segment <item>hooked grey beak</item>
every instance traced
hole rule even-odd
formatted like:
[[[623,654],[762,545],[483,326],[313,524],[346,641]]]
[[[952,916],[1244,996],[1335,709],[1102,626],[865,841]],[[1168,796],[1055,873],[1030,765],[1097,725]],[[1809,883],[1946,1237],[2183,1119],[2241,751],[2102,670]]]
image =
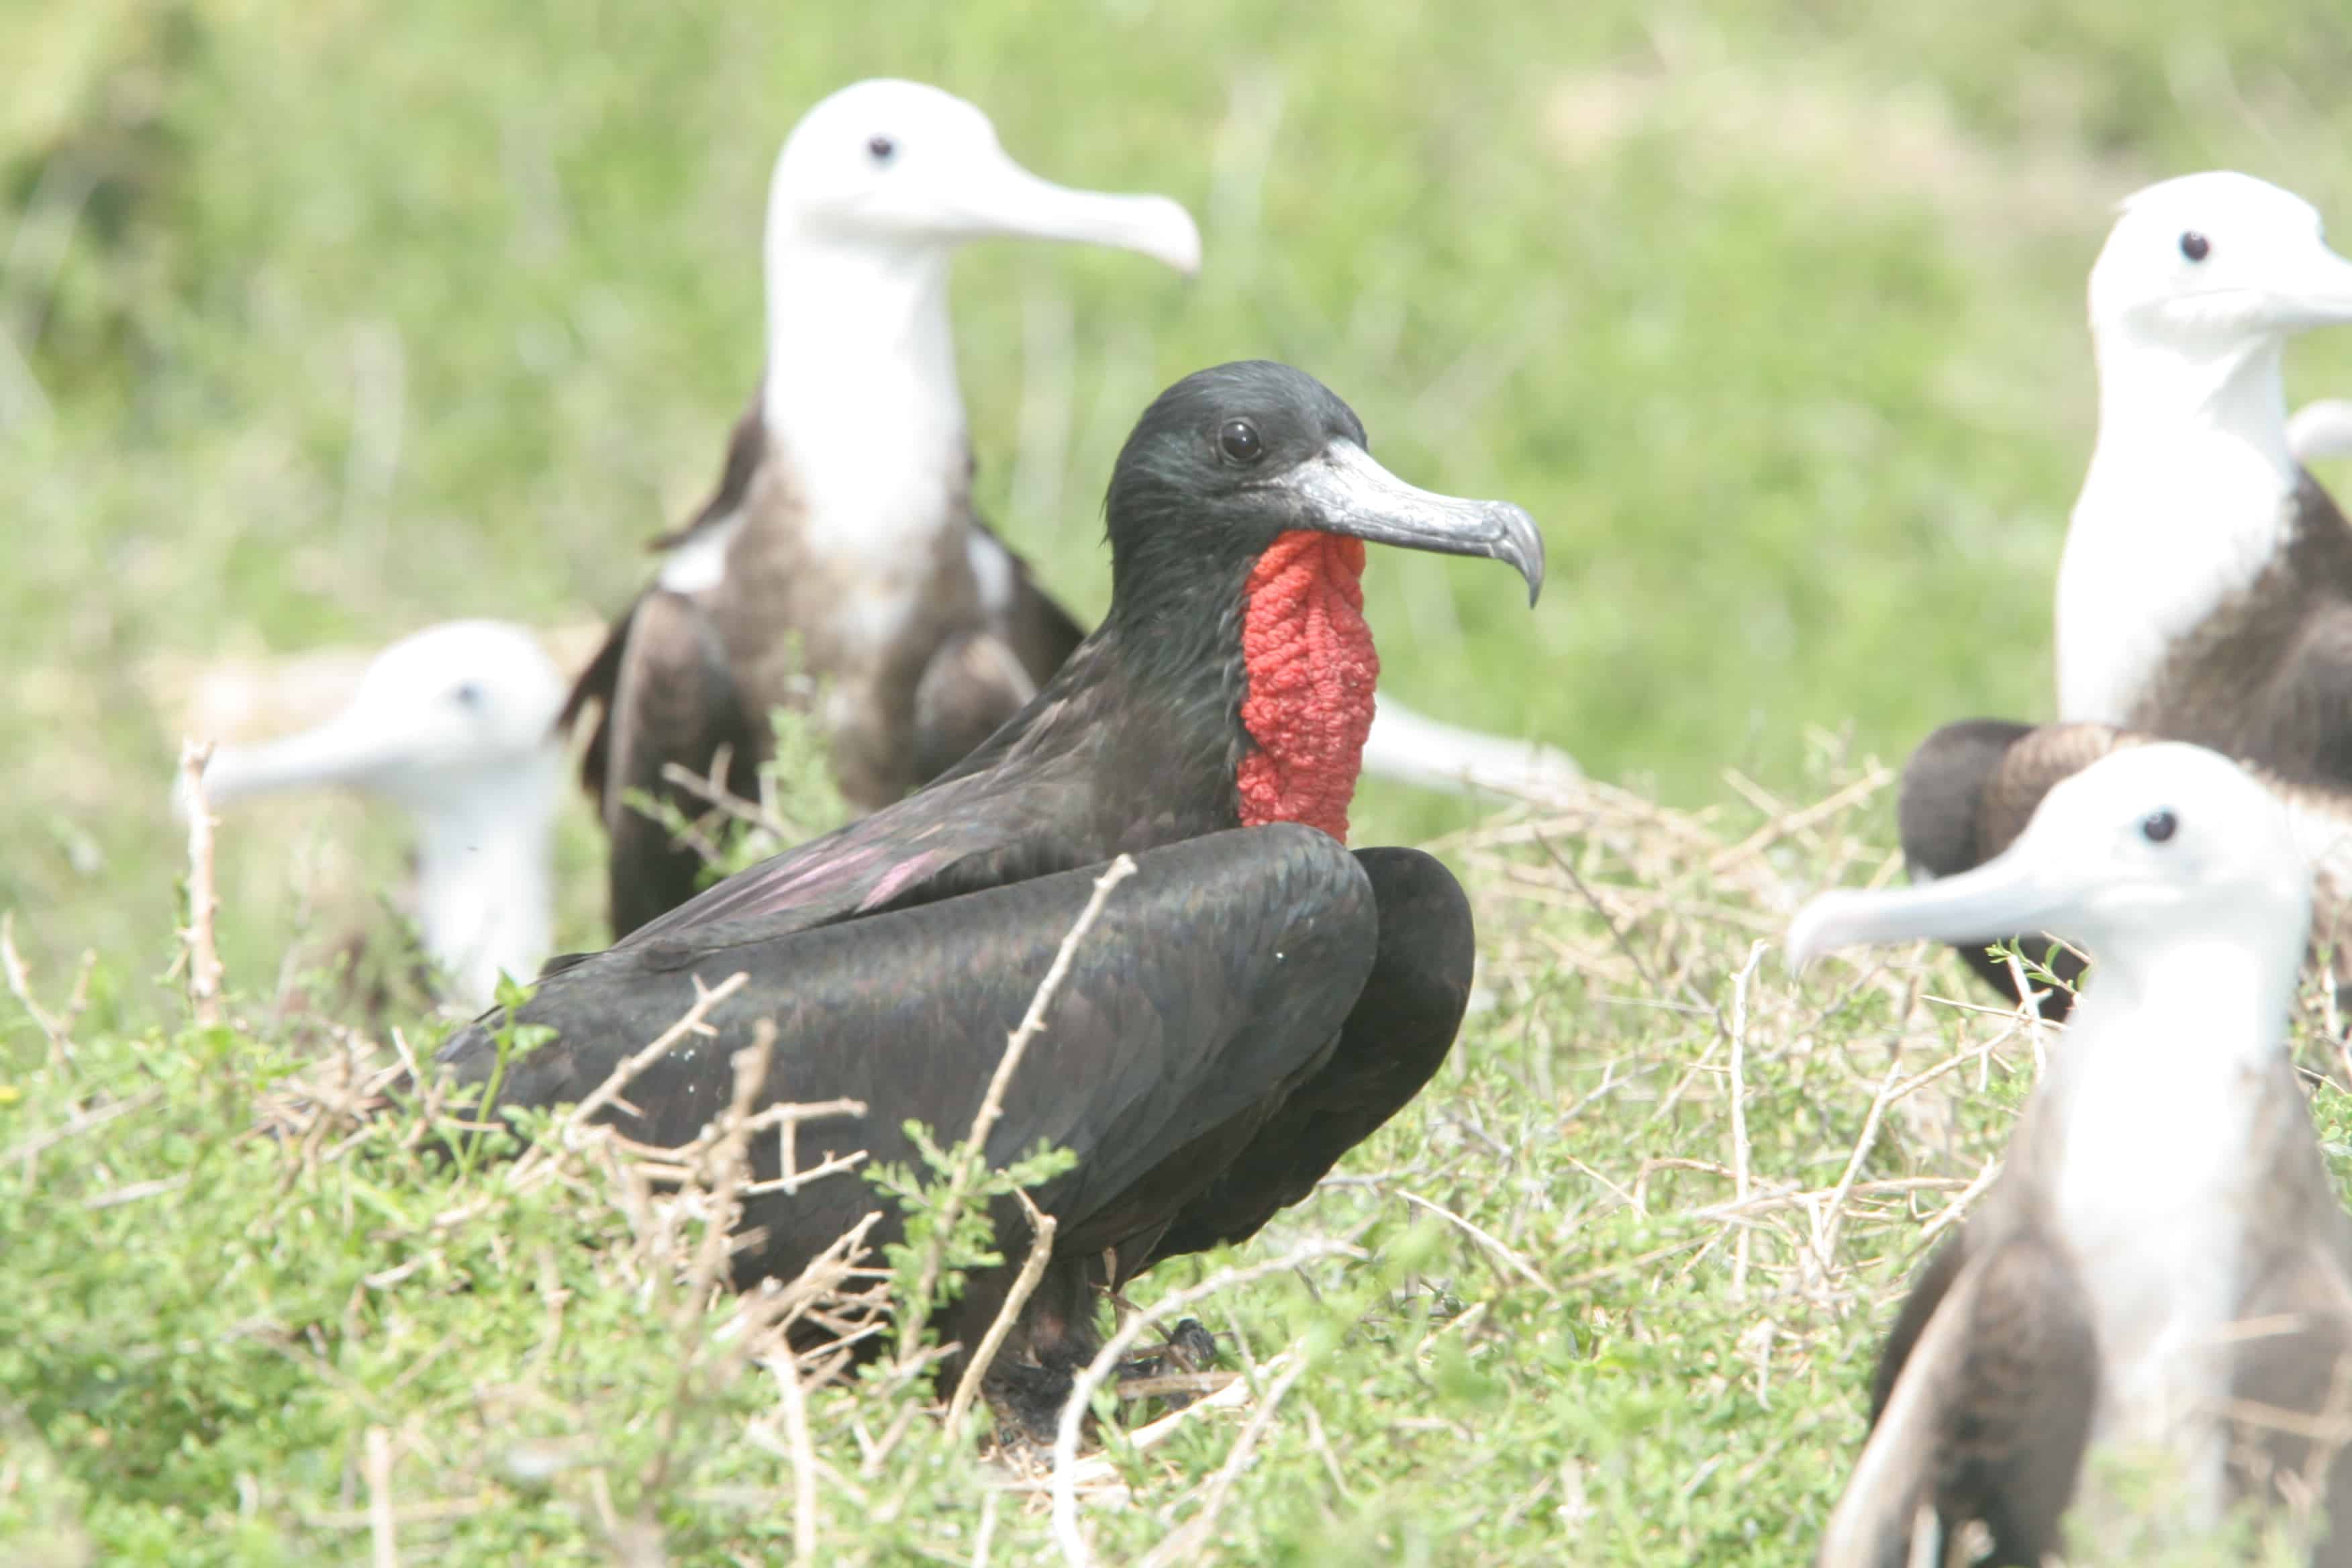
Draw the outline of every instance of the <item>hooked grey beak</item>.
[[[997,149],[966,174],[961,188],[948,196],[954,227],[968,237],[994,236],[1031,237],[1127,249],[1152,258],[1190,277],[1199,271],[1202,246],[1197,226],[1183,206],[1167,196],[1105,194],[1063,187],[1034,175]]]
[[[1418,489],[1391,474],[1351,439],[1333,439],[1318,458],[1299,464],[1272,483],[1295,490],[1314,514],[1312,527],[1411,550],[1496,559],[1513,566],[1528,584],[1531,607],[1538,597],[1545,572],[1545,550],[1541,535],[1528,512],[1509,502],[1460,499]]]
[[[215,805],[251,795],[319,785],[363,784],[395,758],[397,747],[347,713],[311,730],[254,746],[218,746],[204,771],[203,784],[207,803]],[[175,784],[174,809],[184,816],[188,805]]]
[[[2269,313],[2282,326],[2294,331],[2352,321],[2352,263],[2322,243],[2314,243],[2309,253],[2288,261],[2281,258],[2279,274],[2269,282]]]
[[[1853,946],[1932,939],[1956,944],[2002,941],[2066,923],[2066,896],[2050,885],[2039,860],[2016,855],[2015,847],[1972,870],[1916,887],[1879,890],[1840,889],[1823,893],[1808,902],[1791,923],[1786,942],[1789,963],[1800,972],[1826,952]]]

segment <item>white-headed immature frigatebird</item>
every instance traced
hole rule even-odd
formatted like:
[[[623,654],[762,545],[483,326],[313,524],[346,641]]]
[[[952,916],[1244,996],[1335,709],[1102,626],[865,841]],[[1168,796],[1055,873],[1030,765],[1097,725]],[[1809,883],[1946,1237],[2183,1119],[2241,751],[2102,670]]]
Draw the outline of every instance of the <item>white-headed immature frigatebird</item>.
[[[1360,605],[1365,542],[1506,561],[1540,588],[1541,535],[1518,507],[1436,495],[1405,484],[1371,459],[1354,412],[1312,377],[1278,363],[1248,361],[1193,374],[1152,403],[1118,455],[1106,500],[1114,588],[1107,618],[1012,721],[942,778],[895,805],[730,878],[601,953],[554,964],[517,1017],[558,1032],[502,1078],[504,1104],[540,1106],[580,1100],[689,1006],[695,977],[751,976],[710,1017],[720,1037],[676,1050],[636,1079],[615,1121],[634,1139],[668,1146],[689,1140],[729,1101],[731,1056],[764,1016],[778,1029],[769,1098],[865,1100],[871,1111],[845,1144],[887,1162],[912,1158],[900,1125],[914,1118],[952,1137],[968,1126],[1013,1028],[1105,862],[1124,852],[1138,863],[1082,950],[1014,1083],[986,1153],[1001,1164],[1045,1142],[1074,1152],[1077,1165],[1034,1194],[1059,1226],[1052,1265],[997,1364],[999,1392],[1040,1424],[1095,1344],[1091,1288],[1118,1285],[1160,1258],[1247,1238],[1410,1100],[1442,1065],[1465,1010],[1475,960],[1471,910],[1452,874],[1417,850],[1343,847],[1378,665]],[[836,1179],[750,1203],[737,1278],[791,1275],[874,1205],[859,1183]],[[941,1327],[968,1347],[998,1311],[1013,1270],[976,1274]],[[451,1039],[439,1058],[469,1082],[488,1078],[497,1053],[491,1017]],[[1015,1209],[1001,1206],[1000,1234],[1022,1235]]]
[[[207,800],[215,805],[294,789],[341,785],[393,802],[406,809],[415,826],[415,917],[424,949],[438,969],[446,998],[468,1014],[490,1004],[502,974],[526,976],[546,959],[551,945],[552,834],[563,791],[563,755],[551,727],[565,691],[562,674],[529,630],[507,623],[469,619],[430,626],[388,646],[371,661],[349,701],[325,723],[265,743],[219,747],[203,776]]]
[[[2051,787],[2013,844],[1981,866],[1916,889],[1826,893],[1801,910],[1788,937],[1792,963],[1859,943],[1963,939],[1988,930],[2051,930],[2084,944],[2096,962],[2073,1020],[2015,1127],[1998,1178],[1957,1234],[1923,1266],[1889,1333],[1874,1378],[1872,1433],[1824,1535],[1821,1568],[1969,1561],[2039,1565],[2062,1548],[2061,1516],[2080,1513],[2081,1539],[2109,1541],[2117,1514],[2178,1510],[2178,1525],[2201,1536],[2239,1500],[2326,1510],[2327,1532],[2308,1561],[2352,1564],[2352,1456],[2341,1440],[2352,1388],[2352,1235],[2287,1049],[2287,1026],[2310,923],[2312,879],[2304,826],[2264,784],[2212,751],[2176,742],[2114,750]],[[2164,1483],[2133,1501],[2113,1494],[2084,1464],[2093,1451],[2152,1453],[2169,1462]],[[1991,1535],[1989,1555],[1959,1552],[1972,1521]]]
[[[886,79],[850,85],[812,107],[786,139],[773,167],[765,231],[766,364],[751,405],[733,429],[718,488],[685,526],[661,539],[659,574],[618,620],[564,707],[566,723],[599,710],[583,771],[610,837],[613,929],[622,935],[694,894],[703,861],[631,803],[637,791],[696,810],[700,803],[663,778],[670,763],[702,775],[724,751],[733,791],[756,796],[756,763],[772,751],[771,709],[801,705],[812,679],[826,688],[821,721],[842,794],[862,811],[891,803],[964,754],[1024,704],[1082,638],[1081,628],[1034,586],[1026,568],[979,520],[970,494],[973,465],[950,321],[950,264],[961,244],[992,237],[1052,239],[1132,249],[1189,274],[1199,266],[1200,237],[1189,213],[1166,196],[1107,195],[1053,185],[1013,162],[978,108],[933,87]]]
[[[1906,856],[1916,870],[1944,876],[1972,867],[2007,842],[1979,825],[2006,820],[2012,834],[2026,814],[1979,794],[2037,773],[2045,787],[2065,757],[2080,767],[2104,748],[2083,744],[2093,725],[2206,745],[2321,795],[2352,791],[2352,526],[2299,460],[2300,450],[2326,450],[2324,421],[2290,431],[2281,364],[2287,341],[2306,329],[2352,321],[2352,263],[2326,245],[2321,215],[2295,195],[2242,174],[2211,171],[2165,181],[2129,196],[2091,272],[2087,302],[2100,390],[2097,440],[2068,529],[2056,589],[2055,637],[2059,718],[2069,730],[2043,738],[2026,726],[1972,720],[1931,735],[1906,766],[1901,809]],[[2012,990],[2005,967],[1986,963],[1969,943],[1970,963],[2004,990]],[[2069,997],[2056,993],[2043,1009],[2062,1013]]]
[[[732,792],[757,795],[756,764],[772,751],[772,708],[823,702],[818,715],[843,795],[861,812],[888,805],[962,759],[1034,695],[1083,639],[1082,628],[980,518],[971,496],[973,461],[950,323],[949,266],[961,244],[991,237],[1050,239],[1131,249],[1188,274],[1200,265],[1200,237],[1189,215],[1172,199],[1069,190],[1034,177],[1007,156],[981,110],[936,88],[877,79],[841,89],[810,110],[788,137],[774,166],[765,237],[766,366],[754,401],[734,428],[719,486],[685,526],[656,542],[664,556],[656,577],[618,620],[564,707],[567,726],[597,712],[583,773],[611,839],[610,910],[619,937],[694,894],[704,862],[633,802],[639,792],[696,813],[696,796],[664,779],[672,765],[706,776],[723,752]],[[1557,750],[1445,725],[1385,701],[1365,752],[1371,771],[1436,787],[1550,788],[1577,773]]]

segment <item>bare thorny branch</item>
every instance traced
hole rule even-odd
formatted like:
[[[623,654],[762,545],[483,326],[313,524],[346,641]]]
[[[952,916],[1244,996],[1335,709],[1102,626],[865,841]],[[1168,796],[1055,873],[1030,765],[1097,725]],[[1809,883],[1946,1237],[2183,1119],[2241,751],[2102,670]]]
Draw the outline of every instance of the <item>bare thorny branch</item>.
[[[15,943],[13,914],[0,911],[0,968],[11,994],[41,1030],[47,1043],[47,1064],[54,1069],[71,1069],[74,1062],[73,1029],[89,1003],[89,986],[97,961],[96,950],[84,950],[74,982],[62,1010],[53,1013],[43,1006],[33,994],[29,968]]]
[[[195,1022],[201,1026],[215,1026],[223,1020],[221,997],[224,975],[214,932],[218,905],[215,879],[214,835],[215,825],[204,792],[203,774],[214,750],[210,743],[189,741],[183,743],[179,767],[188,818],[188,922],[183,933],[186,952],[188,989]]]

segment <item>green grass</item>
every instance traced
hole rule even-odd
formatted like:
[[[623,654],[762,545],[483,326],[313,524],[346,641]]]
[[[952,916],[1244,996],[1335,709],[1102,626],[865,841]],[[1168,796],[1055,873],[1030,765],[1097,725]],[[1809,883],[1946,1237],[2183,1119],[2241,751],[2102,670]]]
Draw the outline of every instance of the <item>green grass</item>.
[[[181,857],[165,791],[179,723],[143,674],[155,662],[386,639],[435,619],[490,613],[549,625],[608,613],[642,580],[641,544],[697,500],[759,364],[759,213],[776,142],[814,97],[866,74],[931,79],[987,107],[1013,154],[1056,180],[1174,194],[1202,219],[1207,266],[1189,285],[1132,257],[999,246],[959,263],[956,319],[987,511],[1076,609],[1103,607],[1098,498],[1115,447],[1153,391],[1204,363],[1268,353],[1314,370],[1358,407],[1385,462],[1423,484],[1521,500],[1547,528],[1553,584],[1533,616],[1493,567],[1391,555],[1367,580],[1390,684],[1425,709],[1559,743],[1599,777],[1749,826],[1727,768],[1794,800],[1819,790],[1817,729],[1887,759],[1961,712],[2048,713],[2050,586],[2093,416],[2081,288],[2114,198],[2160,174],[2237,165],[2352,214],[2352,18],[2336,0],[1991,0],[1968,7],[1808,4],[1356,7],[1307,15],[1235,4],[704,6],[25,0],[0,8],[0,321],[38,395],[1,361],[1,899],[46,998],[96,949],[79,1080],[46,1069],[39,1030],[0,1003],[0,1152],[106,1093],[154,1098],[0,1181],[0,1524],[118,1560],[339,1561],[364,1554],[364,1429],[394,1431],[400,1500],[486,1499],[475,1513],[402,1523],[411,1549],[598,1559],[593,1472],[630,1509],[677,1369],[663,1324],[591,1247],[627,1229],[593,1197],[515,1199],[391,1296],[356,1283],[415,1253],[441,1178],[400,1163],[288,1178],[242,1131],[260,1094],[317,1049],[319,1026],[268,1018],[284,951],[374,907],[399,867],[398,826],[339,801],[229,818],[222,942],[249,1027],[190,1032],[164,971]],[[1496,994],[1437,1091],[1344,1169],[1396,1178],[1519,1249],[1556,1298],[1393,1194],[1335,1186],[1289,1228],[1359,1233],[1377,1258],[1250,1287],[1220,1305],[1260,1354],[1314,1348],[1220,1516],[1236,1560],[1800,1562],[1855,1443],[1860,1371],[1918,1223],[1870,1210],[1811,1284],[1786,1237],[1759,1233],[1744,1293],[1707,1244],[1717,1179],[1655,1171],[1640,1212],[1616,1196],[1654,1154],[1728,1161],[1723,1082],[1710,1072],[1659,1121],[1646,1120],[1717,1030],[1660,1001],[1535,851],[1517,874],[1476,864]],[[1749,1080],[1756,1171],[1811,1192],[1834,1184],[1891,1047],[1923,1055],[1999,1025],[1792,993],[1769,961]],[[846,1395],[818,1396],[827,1552],[971,1553],[973,1462],[920,1422],[881,1475],[860,1475]],[[700,1459],[655,1508],[680,1561],[775,1551],[790,1467],[740,1435],[774,1400],[758,1381],[692,1402]],[[1690,883],[1740,919],[1632,908],[1636,948],[1719,1007],[1747,952],[1807,889],[1861,870],[1822,833],[1779,846],[1771,879]],[[1190,1515],[1239,1430],[1230,1419],[1185,1435],[1139,1466],[1136,1507],[1088,1513],[1104,1555],[1137,1553]],[[1953,1103],[1951,1134],[1891,1131],[1862,1175],[1969,1178],[1996,1144],[2026,1069],[2015,1051]],[[562,837],[564,942],[599,939],[597,837],[576,806]],[[1464,808],[1372,787],[1357,821],[1370,842],[1464,827]],[[1638,882],[1631,829],[1566,820],[1549,841]],[[2352,343],[2317,337],[2290,358],[2298,395],[2352,389]],[[558,1437],[587,1456],[535,1491],[489,1446]],[[572,1329],[546,1349],[538,1257],[574,1292]],[[1034,1556],[1043,1521],[1007,1500],[998,1560]],[[85,1198],[186,1173],[185,1186],[97,1210]],[[527,1420],[478,1393],[520,1382],[545,1394]],[[1639,1086],[1586,1101],[1615,1064]]]
[[[2003,1144],[2042,1046],[1979,1000],[1949,957],[1837,964],[1801,987],[1754,945],[1819,869],[1852,881],[1893,871],[1862,831],[1884,802],[1857,788],[1842,807],[1793,823],[1769,801],[1690,816],[1601,790],[1548,819],[1502,821],[1447,843],[1477,892],[1487,995],[1433,1089],[1247,1249],[1155,1270],[1138,1302],[1328,1239],[1358,1250],[1222,1287],[1193,1309],[1221,1336],[1223,1369],[1258,1379],[1255,1412],[1202,1415],[1147,1453],[1122,1448],[1081,1493],[1080,1523],[1101,1563],[1804,1564],[1859,1444],[1869,1359],[1903,1280]],[[561,1180],[517,1183],[511,1165],[434,1163],[418,1152],[436,1118],[404,1097],[358,1121],[384,1056],[318,1017],[272,1020],[265,996],[243,997],[230,1026],[72,1031],[72,1063],[45,1065],[39,1039],[0,1083],[0,1534],[16,1563],[284,1563],[356,1560],[389,1537],[398,1561],[723,1563],[784,1560],[799,1540],[789,1408],[765,1366],[757,1306],[711,1289],[699,1194],[666,1221],[590,1151],[547,1160]],[[970,1563],[984,1526],[995,1562],[1056,1561],[1047,1508],[1021,1468],[940,1423],[922,1391],[875,1376],[807,1395],[814,1561]],[[2323,1086],[2314,1110],[2340,1176],[2352,1177],[2352,1099]]]

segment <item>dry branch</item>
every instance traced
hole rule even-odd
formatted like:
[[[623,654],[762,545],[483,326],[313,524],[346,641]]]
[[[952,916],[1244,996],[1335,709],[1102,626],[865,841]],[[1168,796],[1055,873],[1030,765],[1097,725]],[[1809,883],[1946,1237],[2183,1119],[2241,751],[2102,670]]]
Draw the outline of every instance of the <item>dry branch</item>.
[[[1744,1204],[1751,1194],[1751,1149],[1746,1116],[1745,1064],[1748,1035],[1749,987],[1769,944],[1759,940],[1752,942],[1747,962],[1735,977],[1731,1021],[1729,1027],[1729,1084],[1736,1195]],[[1744,1296],[1751,1259],[1749,1230],[1742,1226],[1736,1241],[1732,1288],[1735,1297]]]
[[[33,996],[28,969],[14,941],[13,914],[0,911],[0,971],[4,971],[8,989],[43,1033],[47,1043],[48,1063],[53,1068],[71,1069],[75,1057],[71,1032],[89,1002],[89,986],[97,961],[96,950],[86,950],[82,955],[75,982],[61,1013],[51,1014]]]
[[[1234,1377],[1217,1390],[1144,1426],[1122,1432],[1119,1447],[1129,1454],[1143,1454],[1165,1444],[1183,1427],[1212,1414],[1248,1404],[1255,1395],[1256,1386],[1246,1379]],[[1091,1489],[1118,1480],[1117,1462],[1105,1454],[1077,1460],[1068,1470],[1074,1488]],[[1019,1477],[1002,1483],[1013,1489],[1051,1491],[1055,1471],[1043,1478]],[[1269,1358],[1257,1368],[1262,1376],[1280,1372],[1294,1358],[1287,1350]]]
[[[1058,1222],[1052,1216],[1040,1212],[1025,1192],[1017,1192],[1018,1198],[1032,1226],[1033,1240],[1030,1250],[1003,1302],[960,1378],[946,1417],[950,1431],[957,1429],[982,1386],[984,1376],[1040,1279],[1051,1256]]]
[[[389,1431],[380,1426],[370,1426],[365,1434],[366,1469],[370,1501],[369,1511],[373,1568],[397,1568],[398,1561],[392,1488],[392,1455]]]
[[[1057,1546],[1069,1568],[1086,1568],[1094,1561],[1077,1520],[1074,1463],[1078,1435],[1094,1395],[1120,1360],[1149,1327],[1217,1292],[1328,1257],[1362,1258],[1360,1248],[1322,1237],[1299,1243],[1276,1258],[1247,1266],[1228,1266],[1194,1285],[1176,1290],[1138,1311],[1109,1338],[1076,1378],[1060,1416],[1053,1453],[1052,1497],[1053,1531]]]
[[[1182,1557],[1195,1555],[1210,1545],[1214,1527],[1234,1484],[1247,1466],[1284,1397],[1307,1368],[1304,1352],[1265,1387],[1250,1417],[1224,1460],[1203,1490],[1198,1512],[1181,1528],[1154,1547],[1141,1561],[1140,1568],[1166,1568]]]
[[[581,1133],[596,1113],[617,1100],[631,1082],[649,1066],[689,1036],[712,1037],[718,1032],[706,1022],[710,1011],[748,984],[748,972],[738,971],[714,987],[706,987],[698,974],[693,976],[696,999],[675,1023],[641,1050],[624,1059],[595,1089],[562,1115],[552,1131],[555,1136],[541,1141],[515,1162],[508,1179],[519,1184],[529,1181],[554,1159],[554,1150],[575,1148]]]
[[[800,1568],[814,1563],[818,1527],[815,1456],[806,1417],[805,1400],[797,1366],[787,1361],[771,1366],[772,1374],[778,1384],[789,1458],[793,1475],[793,1562]]]
[[[1405,1201],[1450,1222],[1474,1239],[1485,1249],[1506,1263],[1515,1272],[1549,1296],[1557,1299],[1559,1293],[1525,1258],[1496,1237],[1459,1215],[1428,1199],[1400,1188],[1396,1194]]]
[[[183,933],[186,950],[188,991],[196,1024],[206,1028],[222,1022],[220,1000],[224,977],[214,932],[217,906],[215,875],[214,831],[215,825],[204,792],[203,773],[214,750],[210,742],[183,742],[178,772],[187,810],[188,923]]]

